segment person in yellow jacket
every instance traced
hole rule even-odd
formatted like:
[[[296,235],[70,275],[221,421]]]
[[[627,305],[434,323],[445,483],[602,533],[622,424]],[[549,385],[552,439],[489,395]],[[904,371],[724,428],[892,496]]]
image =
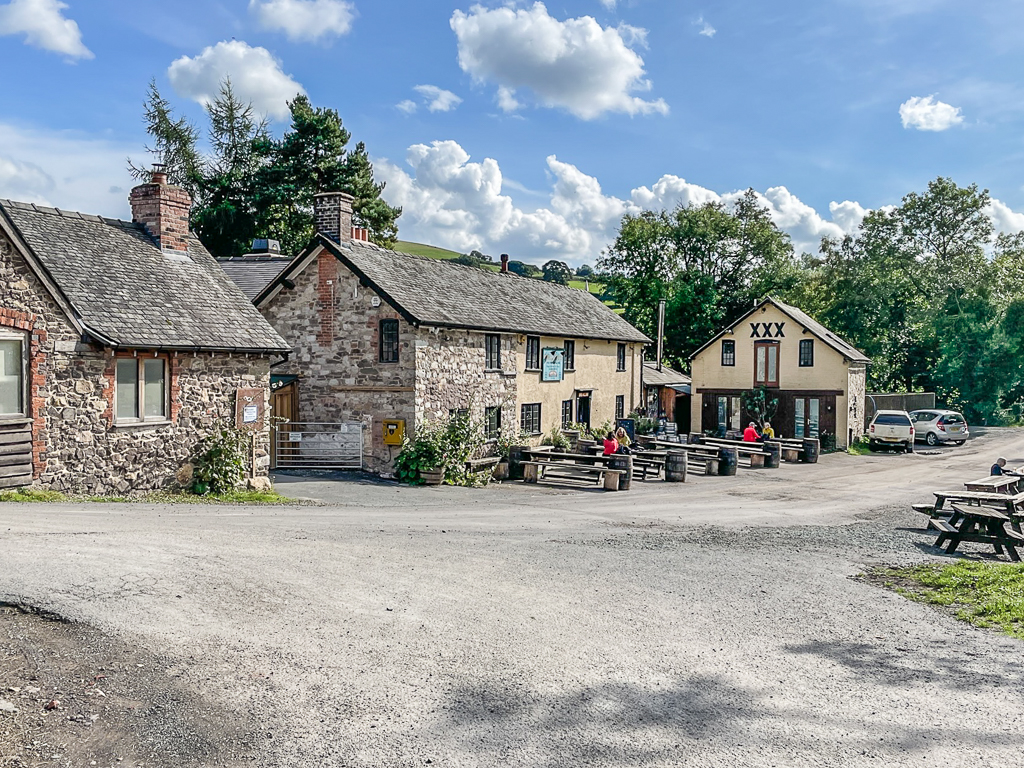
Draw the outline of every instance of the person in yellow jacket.
[[[765,421],[761,432],[762,440],[770,440],[775,438],[775,433],[769,421]]]

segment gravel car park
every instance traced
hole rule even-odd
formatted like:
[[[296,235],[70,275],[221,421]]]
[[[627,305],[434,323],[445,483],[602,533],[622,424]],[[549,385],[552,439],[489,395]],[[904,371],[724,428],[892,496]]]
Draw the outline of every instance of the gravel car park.
[[[278,490],[312,502],[283,508],[95,504],[0,505],[0,588],[6,600],[50,609],[82,629],[61,641],[88,643],[72,675],[51,679],[40,636],[1,626],[11,657],[81,709],[46,712],[0,664],[0,687],[20,687],[13,716],[0,712],[0,755],[26,755],[16,726],[75,718],[75,737],[32,765],[177,765],[516,766],[1021,766],[1024,747],[1020,644],[855,578],[876,563],[918,563],[939,557],[910,506],[953,479],[977,476],[997,455],[1024,457],[1024,430],[983,430],[961,451],[903,457],[826,455],[818,463],[744,472],[732,478],[693,476],[685,485],[638,481],[629,493],[550,489],[514,483],[484,489],[403,487],[367,479],[279,477]],[[124,755],[98,729],[110,721],[126,722],[131,737],[154,748]],[[86,694],[98,676],[117,704]],[[193,757],[162,746],[196,744]]]

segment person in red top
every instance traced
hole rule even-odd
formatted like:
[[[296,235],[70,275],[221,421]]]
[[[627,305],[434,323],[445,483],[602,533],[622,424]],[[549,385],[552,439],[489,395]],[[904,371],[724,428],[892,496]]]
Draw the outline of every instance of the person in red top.
[[[761,440],[761,437],[757,430],[754,422],[750,422],[743,434],[743,442],[757,442]]]
[[[604,449],[602,455],[609,456],[616,454],[619,448],[619,444],[615,437],[614,433],[609,432],[603,442]]]

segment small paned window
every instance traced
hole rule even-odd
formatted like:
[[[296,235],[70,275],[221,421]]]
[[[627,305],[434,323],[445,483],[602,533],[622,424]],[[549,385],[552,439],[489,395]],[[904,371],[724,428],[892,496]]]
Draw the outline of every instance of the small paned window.
[[[734,367],[736,363],[735,344],[735,340],[723,340],[721,350],[721,365],[725,367]]]
[[[485,367],[489,370],[501,370],[501,337],[497,334],[485,334],[485,350],[486,358]]]
[[[536,336],[528,336],[526,346],[526,370],[539,370],[541,366],[541,354],[540,337]]]
[[[115,384],[116,421],[122,422],[163,421],[167,419],[167,399],[166,360],[159,358],[124,358],[116,361]]]
[[[485,423],[486,437],[489,439],[497,439],[501,431],[501,406],[494,406],[485,408]]]
[[[575,340],[566,340],[564,343],[564,371],[575,371]]]
[[[800,341],[799,350],[799,367],[814,367],[814,341],[811,339],[805,339]]]
[[[615,402],[615,419],[623,419],[625,416],[624,408],[624,404],[625,400],[624,395],[617,395]]]
[[[562,412],[562,427],[566,428],[573,423],[573,400],[563,400],[561,408]]]
[[[535,403],[533,404],[524,404],[521,408],[521,429],[532,435],[541,434],[542,430],[541,423],[541,403]]]
[[[778,369],[779,347],[778,343],[755,343],[755,377],[754,382],[755,386],[779,387],[779,373]]]
[[[384,319],[380,321],[379,330],[379,358],[381,363],[395,363],[399,362],[399,321],[396,319]]]
[[[0,417],[22,416],[26,415],[25,398],[25,339],[20,336],[16,338],[6,337],[0,339]]]
[[[619,343],[617,349],[617,366],[616,370],[620,372],[626,371],[626,344],[622,343]]]

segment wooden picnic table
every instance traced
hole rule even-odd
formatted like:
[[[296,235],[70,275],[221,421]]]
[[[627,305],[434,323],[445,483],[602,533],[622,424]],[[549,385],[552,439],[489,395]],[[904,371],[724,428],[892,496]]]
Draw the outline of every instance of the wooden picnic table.
[[[627,474],[626,470],[613,469],[605,465],[587,464],[582,464],[566,461],[540,461],[532,460],[521,462],[524,469],[524,482],[529,483],[536,483],[546,477],[547,472],[552,472],[555,477],[590,475],[596,475],[598,485],[603,484],[605,490],[620,491],[620,476]]]
[[[1015,493],[1021,477],[1005,475],[995,475],[964,483],[966,490],[976,492],[992,492],[1008,494]]]
[[[980,505],[985,504],[1001,508],[1009,515],[1020,514],[1024,504],[1024,492],[1013,495],[992,492],[952,491],[937,491],[932,493],[937,499],[931,511],[932,516],[942,513],[946,501]],[[920,511],[926,511],[926,505],[915,505],[915,509],[920,506]]]
[[[936,519],[930,521],[930,525],[939,531],[935,546],[941,548],[945,543],[947,555],[954,553],[962,542],[969,542],[991,544],[998,555],[1006,554],[1013,562],[1020,562],[1020,557],[1015,548],[1024,544],[1024,535],[1017,530],[1006,530],[1006,523],[1012,522],[1010,517],[998,511],[982,507],[963,507],[953,504],[954,515],[947,521]]]

